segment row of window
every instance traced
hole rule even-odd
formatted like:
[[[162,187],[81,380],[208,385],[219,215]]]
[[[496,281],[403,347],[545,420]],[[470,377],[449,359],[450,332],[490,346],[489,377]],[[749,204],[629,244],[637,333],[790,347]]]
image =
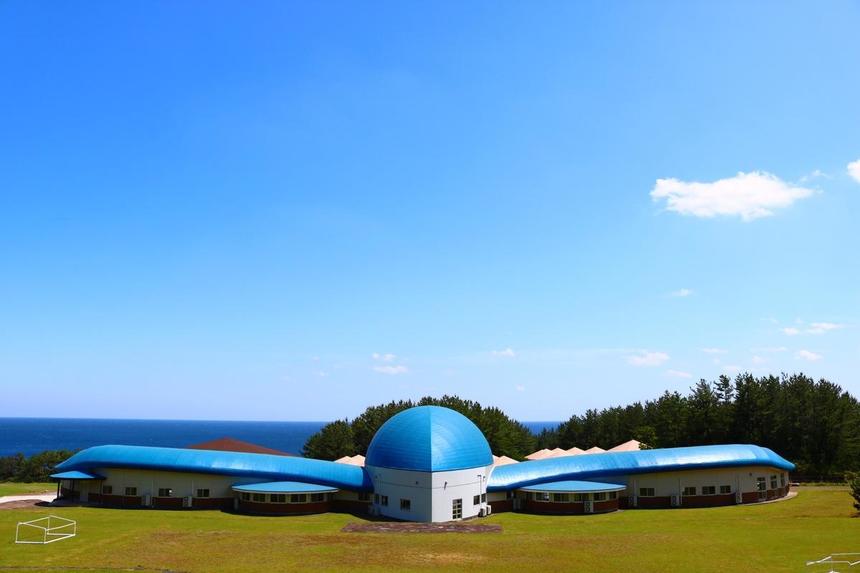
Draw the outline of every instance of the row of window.
[[[240,497],[241,501],[248,501],[260,503],[315,503],[325,501],[327,494],[323,493],[299,494],[269,494],[241,492]]]
[[[157,497],[172,497],[174,492],[172,488],[159,488]],[[206,498],[210,497],[210,490],[207,488],[198,488],[194,497],[201,498]],[[138,487],[130,487],[128,486],[124,488],[124,496],[138,496]],[[109,485],[102,485],[101,492],[104,495],[113,495],[113,486]]]
[[[639,497],[655,497],[655,488],[651,487],[639,487]],[[685,486],[682,490],[682,495],[687,496],[696,496],[698,490],[696,486]],[[701,491],[701,495],[717,495],[717,490],[716,486],[702,486]],[[731,486],[727,485],[721,485],[719,488],[719,494],[728,494],[732,493]]]
[[[600,501],[613,500],[617,499],[617,492],[597,492],[592,494],[574,493],[555,493],[551,494],[546,492],[536,492],[534,493],[527,493],[527,499],[542,502],[567,503],[571,502],[576,503],[580,503],[584,501]]]
[[[486,493],[481,493],[483,494],[473,496],[473,505],[479,505],[482,503],[486,503],[487,499],[487,497]]]
[[[389,503],[387,495],[374,494],[374,503],[377,505],[385,506],[387,507]],[[403,511],[411,511],[411,499],[400,498],[400,509]]]

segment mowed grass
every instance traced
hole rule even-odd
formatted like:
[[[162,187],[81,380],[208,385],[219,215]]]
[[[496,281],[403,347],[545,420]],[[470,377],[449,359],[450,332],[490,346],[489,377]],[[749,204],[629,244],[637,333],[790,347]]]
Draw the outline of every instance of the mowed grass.
[[[41,494],[52,493],[56,493],[56,483],[42,483],[38,482],[30,483],[0,482],[0,496],[31,494],[36,493]]]
[[[835,552],[860,551],[860,518],[856,518],[846,489],[805,488],[796,498],[769,504],[706,509],[625,511],[595,516],[541,516],[510,513],[494,515],[485,521],[502,525],[502,534],[435,534],[341,533],[343,525],[362,519],[344,514],[285,517],[250,517],[211,511],[116,510],[92,508],[41,508],[0,511],[0,568],[34,567],[44,569],[72,567],[103,571],[134,568],[196,572],[313,571],[398,571],[402,570],[451,571],[602,571],[645,572],[686,571],[806,571],[805,562]],[[47,545],[14,545],[15,522],[50,514],[78,520],[79,537]]]

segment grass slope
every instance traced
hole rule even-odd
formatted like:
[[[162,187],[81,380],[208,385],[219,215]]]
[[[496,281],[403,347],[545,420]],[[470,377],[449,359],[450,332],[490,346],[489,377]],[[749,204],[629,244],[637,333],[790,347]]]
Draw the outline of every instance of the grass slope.
[[[0,496],[29,494],[36,493],[40,494],[56,492],[56,483],[26,483],[4,482],[0,482]]]
[[[0,511],[0,569],[19,567],[89,567],[98,571],[125,568],[203,572],[226,572],[308,570],[321,571],[477,570],[508,571],[618,571],[639,572],[690,571],[704,572],[754,570],[779,571],[803,571],[805,561],[833,552],[860,551],[860,518],[855,518],[847,490],[803,489],[795,499],[763,505],[706,509],[625,511],[607,515],[558,517],[506,513],[493,516],[485,522],[502,524],[502,534],[379,534],[341,533],[341,527],[360,518],[338,514],[291,517],[249,517],[210,511],[196,512],[78,508],[37,509]],[[79,520],[79,537],[45,546],[13,545],[15,522],[35,518],[48,513]]]

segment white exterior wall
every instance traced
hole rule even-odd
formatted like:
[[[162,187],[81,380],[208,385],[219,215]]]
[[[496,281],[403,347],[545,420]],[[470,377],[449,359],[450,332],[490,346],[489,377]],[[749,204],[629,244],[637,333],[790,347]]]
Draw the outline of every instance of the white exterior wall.
[[[784,470],[763,466],[748,466],[750,467],[721,468],[641,474],[628,476],[626,495],[631,496],[638,495],[638,488],[647,487],[654,487],[656,497],[681,496],[685,486],[693,486],[697,487],[697,495],[702,495],[701,490],[702,486],[715,486],[717,495],[721,485],[729,485],[733,494],[739,491],[743,493],[757,492],[757,478],[762,477],[766,479],[767,489],[771,489],[770,476],[777,475],[777,487],[782,487],[781,475],[785,474],[786,484],[788,483],[788,475]]]
[[[442,522],[452,520],[453,500],[462,499],[462,518],[477,517],[482,508],[486,507],[486,502],[474,503],[474,496],[480,496],[486,493],[487,479],[492,466],[463,470],[436,472],[421,472],[383,468],[368,466],[367,468],[374,485],[374,495],[388,496],[388,505],[374,504],[381,515],[401,520],[427,522]],[[400,499],[410,499],[410,511],[400,510]]]

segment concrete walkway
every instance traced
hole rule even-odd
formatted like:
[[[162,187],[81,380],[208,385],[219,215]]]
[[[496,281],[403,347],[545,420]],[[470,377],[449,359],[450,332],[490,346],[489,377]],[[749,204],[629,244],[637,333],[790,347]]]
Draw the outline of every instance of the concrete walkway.
[[[0,504],[30,500],[35,500],[45,502],[52,502],[56,496],[55,494],[27,494],[25,495],[0,496]]]

